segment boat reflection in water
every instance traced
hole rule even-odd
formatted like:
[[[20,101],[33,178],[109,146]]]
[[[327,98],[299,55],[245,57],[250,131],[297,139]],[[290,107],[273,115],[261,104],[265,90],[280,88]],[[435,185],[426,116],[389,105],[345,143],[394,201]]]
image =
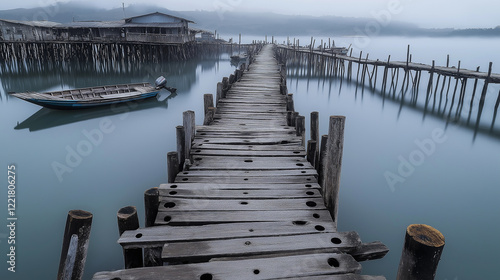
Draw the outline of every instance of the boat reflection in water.
[[[110,116],[156,108],[168,109],[168,100],[177,96],[177,93],[170,93],[166,91],[162,91],[154,98],[137,101],[132,101],[101,107],[91,108],[84,110],[72,111],[62,110],[55,110],[47,108],[43,108],[36,112],[25,120],[15,126],[14,129],[18,130],[27,129],[32,132],[69,124],[93,119]]]

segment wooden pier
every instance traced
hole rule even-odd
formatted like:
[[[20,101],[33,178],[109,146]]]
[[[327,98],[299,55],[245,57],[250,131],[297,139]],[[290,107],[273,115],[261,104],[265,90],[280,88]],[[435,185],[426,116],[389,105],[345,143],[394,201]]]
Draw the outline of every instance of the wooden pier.
[[[448,55],[446,66],[437,66],[433,60],[431,64],[417,63],[412,61],[412,56],[408,45],[406,61],[392,61],[390,55],[387,60],[369,59],[369,54],[363,55],[362,51],[357,58],[352,55],[352,49],[349,55],[334,53],[328,48],[317,49],[300,47],[296,45],[278,45],[278,56],[288,61],[302,70],[302,75],[309,77],[336,77],[340,79],[341,86],[343,81],[356,83],[356,93],[360,86],[362,91],[368,86],[372,91],[379,93],[384,99],[391,99],[421,110],[426,114],[431,114],[444,119],[448,122],[460,123],[474,129],[475,133],[482,132],[497,134],[494,130],[495,120],[500,106],[500,92],[493,90],[490,84],[500,84],[500,74],[492,72],[492,65],[490,61],[487,72],[481,72],[479,66],[474,70],[464,69],[459,61],[457,66],[451,66]],[[485,118],[481,123],[485,106],[489,106],[493,113],[491,125],[485,122],[490,120]],[[291,73],[297,76],[298,72]],[[315,45],[311,40],[311,46]],[[424,79],[421,78],[424,71]]]
[[[123,246],[126,270],[96,273],[92,279],[201,279],[363,279],[382,280],[386,277],[360,275],[361,269],[359,262],[383,257],[389,250],[380,242],[362,243],[356,232],[337,232],[337,217],[338,190],[342,152],[344,117],[331,117],[329,137],[325,137],[322,146],[317,131],[317,117],[312,129],[309,154],[306,159],[304,117],[293,111],[293,100],[286,90],[286,68],[275,59],[272,45],[265,45],[259,54],[250,58],[251,65],[242,67],[218,84],[215,105],[210,95],[205,95],[205,122],[203,126],[194,126],[194,112],[185,111],[183,126],[177,127],[178,152],[168,153],[169,182],[145,192],[146,216],[146,228],[138,228],[137,213],[133,206],[120,209],[118,219],[121,235],[118,241]]]

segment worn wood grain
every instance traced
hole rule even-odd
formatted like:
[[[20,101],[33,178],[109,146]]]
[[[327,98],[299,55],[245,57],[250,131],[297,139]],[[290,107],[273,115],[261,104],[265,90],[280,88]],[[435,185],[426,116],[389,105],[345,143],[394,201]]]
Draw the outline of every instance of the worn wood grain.
[[[272,279],[302,277],[308,277],[326,275],[336,275],[350,273],[357,273],[361,270],[361,266],[349,255],[343,254],[305,254],[301,255],[282,257],[275,257],[245,260],[225,261],[215,261],[204,263],[180,265],[175,265],[150,268],[143,268],[96,273],[93,277],[94,280],[110,280],[114,279],[131,280],[138,280],[142,279],[155,280],[165,279],[165,275],[172,279],[182,280],[203,279],[235,279],[243,280],[252,279]],[[282,269],[275,269],[278,267]]]
[[[306,253],[335,253],[346,252],[356,247],[360,244],[359,236],[354,232],[346,233],[334,233],[294,235],[271,237],[260,237],[238,238],[189,242],[184,242],[166,243],[163,248],[162,255],[162,259],[166,262],[180,262],[188,260],[195,261],[203,260],[207,261],[213,258],[230,257],[259,256],[273,254],[287,254],[291,253],[295,254]]]
[[[257,211],[241,211],[237,210],[231,211],[205,211],[201,210],[197,211],[159,211],[155,223],[158,225],[198,225],[220,223],[231,223],[254,222],[292,221],[301,220],[307,220],[313,218],[318,222],[323,223],[323,222],[332,223],[332,220],[327,210],[315,209],[308,209],[306,210],[290,210],[268,211],[261,210]]]
[[[124,232],[118,241],[124,248],[137,248],[154,247],[169,242],[189,242],[213,240],[219,240],[239,238],[272,237],[294,235],[299,235],[323,233],[335,233],[334,227],[327,223],[317,223],[310,220],[308,221],[301,220],[284,222],[263,222],[243,223],[221,224],[214,224],[198,226],[158,226],[127,231]],[[353,236],[355,233],[340,233],[338,234]]]

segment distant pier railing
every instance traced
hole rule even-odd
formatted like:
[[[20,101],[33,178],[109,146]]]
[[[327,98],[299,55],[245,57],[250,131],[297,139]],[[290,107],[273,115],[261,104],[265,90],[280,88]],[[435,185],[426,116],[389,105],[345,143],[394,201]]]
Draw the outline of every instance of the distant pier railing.
[[[412,56],[408,45],[407,61],[391,61],[391,55],[386,61],[370,59],[368,54],[364,56],[362,52],[356,57],[352,56],[352,48],[349,55],[333,51],[328,48],[317,49],[301,47],[294,45],[279,45],[277,54],[289,61],[290,76],[299,75],[310,77],[339,77],[341,82],[356,83],[356,89],[367,87],[379,92],[382,96],[394,99],[439,116],[449,121],[466,123],[466,125],[473,124],[477,130],[480,126],[482,117],[485,106],[491,106],[492,116],[492,122],[488,129],[483,126],[483,130],[489,130],[493,132],[500,102],[500,93],[495,89],[490,88],[490,84],[500,84],[500,74],[491,72],[493,63],[489,62],[488,72],[481,72],[479,66],[476,70],[463,69],[459,60],[458,67],[450,66],[449,55],[445,66],[437,66],[434,60],[431,65],[412,62]],[[462,114],[466,103],[469,109],[464,118]],[[423,72],[427,81],[422,79]],[[471,116],[476,115],[475,122]]]

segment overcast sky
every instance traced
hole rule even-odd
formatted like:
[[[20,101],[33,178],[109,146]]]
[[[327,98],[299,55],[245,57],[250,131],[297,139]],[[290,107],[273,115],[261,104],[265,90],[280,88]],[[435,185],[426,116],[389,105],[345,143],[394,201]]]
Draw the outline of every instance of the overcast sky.
[[[160,5],[171,10],[181,11],[196,10],[204,10],[217,11],[222,14],[233,11],[246,11],[271,12],[292,15],[311,15],[318,16],[327,15],[376,18],[383,21],[387,19],[405,21],[417,24],[421,27],[433,28],[431,27],[441,28],[494,27],[500,25],[500,17],[498,13],[500,9],[500,1],[488,0],[463,1],[457,0],[141,0],[85,0],[84,3],[109,9],[131,4],[144,3]],[[28,0],[16,1],[0,0],[0,10],[16,8],[30,8],[51,5],[57,2],[56,0]],[[70,0],[63,0],[64,3]]]

